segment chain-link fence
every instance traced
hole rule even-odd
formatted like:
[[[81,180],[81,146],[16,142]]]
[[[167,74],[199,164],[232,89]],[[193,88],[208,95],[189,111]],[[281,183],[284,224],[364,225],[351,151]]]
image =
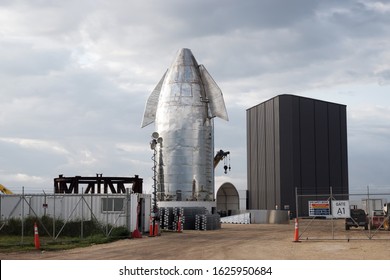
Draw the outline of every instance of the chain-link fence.
[[[321,239],[330,240],[377,239],[390,239],[390,229],[389,214],[384,206],[390,201],[390,187],[368,186],[366,188],[362,188],[357,192],[346,194],[333,193],[331,186],[327,192],[311,194],[309,190],[296,189],[296,201],[297,217],[299,221],[299,240],[317,240]]]
[[[82,238],[92,234],[100,234],[109,237],[115,229],[120,228],[127,229],[129,233],[137,228],[142,232],[148,227],[145,223],[145,217],[149,216],[150,210],[150,195],[135,194],[26,194],[0,195],[0,234],[3,234],[10,230],[15,234],[20,235],[22,242],[25,236],[31,234],[33,228],[32,223],[38,223],[40,234],[55,240],[62,236],[70,236]]]

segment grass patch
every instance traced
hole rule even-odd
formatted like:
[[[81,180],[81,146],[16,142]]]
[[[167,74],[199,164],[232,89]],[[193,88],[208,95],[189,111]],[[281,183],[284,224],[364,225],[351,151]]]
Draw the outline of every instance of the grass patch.
[[[0,233],[0,253],[30,251],[36,250],[34,243],[34,223],[38,224],[39,228],[40,246],[40,250],[50,251],[57,250],[64,250],[111,242],[116,240],[130,238],[130,233],[124,226],[116,227],[110,227],[110,233],[108,237],[104,234],[106,228],[102,225],[95,221],[71,221],[66,223],[60,220],[55,220],[55,232],[60,235],[56,239],[50,236],[54,224],[52,219],[48,217],[41,217],[40,219],[29,217],[24,220],[24,226],[22,227],[22,220],[18,219],[10,219],[2,225]],[[24,233],[22,239],[22,228],[24,228]],[[81,227],[83,233],[81,235]]]
[[[82,239],[73,237],[63,237],[59,239],[54,240],[49,237],[40,237],[40,250],[49,251],[65,250],[83,247],[86,247],[97,244],[102,244],[112,242],[121,239],[127,238],[129,237],[107,237],[103,235],[94,235]],[[33,237],[24,237],[23,239],[19,236],[0,236],[0,253],[37,251],[36,250]]]

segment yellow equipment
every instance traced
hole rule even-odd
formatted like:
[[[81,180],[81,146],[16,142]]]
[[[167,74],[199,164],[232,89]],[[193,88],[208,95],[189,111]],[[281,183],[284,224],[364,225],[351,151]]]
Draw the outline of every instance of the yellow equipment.
[[[4,194],[13,194],[13,192],[8,189],[4,186],[0,184],[0,191]]]

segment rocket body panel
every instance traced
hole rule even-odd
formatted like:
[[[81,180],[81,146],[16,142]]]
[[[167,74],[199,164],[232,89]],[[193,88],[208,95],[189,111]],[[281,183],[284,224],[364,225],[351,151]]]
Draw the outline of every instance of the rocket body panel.
[[[143,127],[150,123],[154,116],[156,130],[163,139],[163,144],[159,147],[158,160],[159,165],[158,172],[159,200],[196,200],[209,201],[214,199],[214,173],[213,160],[214,156],[213,139],[213,122],[212,117],[216,116],[227,119],[227,114],[223,100],[222,93],[209,74],[206,79],[202,79],[202,74],[194,57],[189,49],[181,49],[173,63],[149,98],[144,114]],[[154,91],[161,87],[159,94]],[[216,108],[222,104],[224,108]],[[214,84],[209,84],[210,78]],[[156,107],[154,100],[158,100]]]
[[[162,85],[164,81],[166,75],[166,71],[160,81],[152,92],[148,99],[146,104],[144,116],[143,121],[140,127],[144,127],[150,124],[155,121],[155,117],[158,105],[159,97],[161,90]]]
[[[218,117],[227,121],[228,121],[228,117],[223,98],[222,92],[214,80],[203,65],[199,66],[200,73],[204,86],[206,96],[210,103],[210,110],[212,117]]]

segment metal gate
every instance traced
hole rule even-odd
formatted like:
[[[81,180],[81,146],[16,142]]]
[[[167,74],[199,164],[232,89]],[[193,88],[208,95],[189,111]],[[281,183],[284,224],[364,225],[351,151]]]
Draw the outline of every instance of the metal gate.
[[[295,194],[296,198],[296,217],[298,220],[300,241],[306,240],[357,240],[361,239],[378,240],[386,240],[390,239],[390,231],[385,230],[383,226],[390,219],[384,215],[380,216],[383,211],[383,207],[385,203],[390,202],[390,187],[378,186],[367,186],[365,190],[362,188],[360,192],[345,194],[341,194],[333,193],[330,186],[328,193],[318,194],[310,194],[310,190],[304,190],[296,188]],[[360,225],[351,217],[350,212],[353,209],[363,209],[366,215],[367,226]],[[346,218],[349,222],[353,226],[346,226]]]

